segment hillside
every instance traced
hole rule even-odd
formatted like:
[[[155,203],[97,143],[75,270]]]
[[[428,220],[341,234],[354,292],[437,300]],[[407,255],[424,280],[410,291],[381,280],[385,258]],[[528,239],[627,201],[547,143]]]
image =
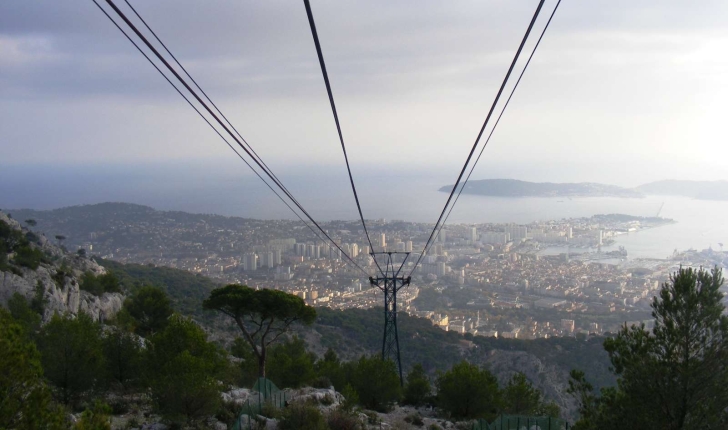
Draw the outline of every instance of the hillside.
[[[55,245],[44,236],[21,226],[17,221],[0,212],[0,305],[6,306],[15,293],[38,304],[36,310],[46,322],[55,314],[71,313],[75,315],[82,311],[88,314],[95,320],[105,320],[113,317],[121,308],[125,297],[120,288],[113,291],[90,291],[83,282],[90,282],[106,275],[106,270],[95,262],[79,254],[70,254],[63,248]]]
[[[608,357],[602,346],[603,338],[595,337],[589,339],[561,338],[526,340],[463,336],[453,332],[446,332],[432,325],[429,320],[413,317],[401,312],[398,318],[399,336],[403,367],[406,371],[418,362],[432,375],[449,368],[462,359],[488,366],[503,384],[516,372],[523,372],[547,397],[556,401],[564,411],[574,411],[572,399],[566,393],[569,370],[576,368],[585,371],[589,379],[598,387],[614,385],[616,381],[609,371]],[[381,353],[382,321],[380,309],[352,309],[341,311],[319,308],[319,316],[313,327],[315,334],[300,333],[320,354],[329,346],[341,356],[352,359],[363,353]]]
[[[594,183],[552,183],[548,182],[540,183],[509,179],[487,179],[469,181],[463,190],[463,194],[499,197],[605,197],[640,198],[649,195],[665,195],[678,196],[704,200],[728,200],[728,181],[708,181],[666,180],[653,182],[641,185],[634,188],[626,188],[613,185]],[[452,189],[452,185],[440,187],[439,191],[449,193]]]
[[[463,190],[463,194],[503,197],[617,197],[636,198],[645,197],[641,192],[634,190],[617,186],[594,183],[539,183],[508,179],[486,179],[469,181]],[[439,191],[448,192],[452,190],[453,185],[448,185],[439,189]]]
[[[646,194],[680,196],[703,200],[728,200],[728,181],[697,181],[675,180],[663,180],[642,185],[635,188],[637,190]]]
[[[30,300],[36,292],[35,285],[40,281],[49,304],[46,319],[54,312],[89,312],[97,319],[108,319],[120,309],[125,293],[132,292],[141,285],[155,285],[163,287],[169,295],[177,312],[192,316],[206,327],[212,337],[225,345],[239,335],[237,328],[215,314],[202,311],[201,303],[218,284],[209,278],[181,270],[148,265],[126,264],[101,259],[91,260],[77,254],[70,254],[41,236],[30,246],[42,249],[48,259],[35,269],[7,264],[0,274],[0,304],[4,305],[14,292],[19,292]],[[431,377],[464,359],[490,368],[503,384],[516,372],[523,372],[550,399],[555,400],[566,414],[573,417],[574,403],[565,393],[568,383],[568,373],[573,367],[584,370],[590,380],[598,386],[613,385],[614,379],[608,369],[608,358],[602,347],[602,338],[579,339],[559,338],[533,340],[501,339],[465,336],[439,329],[426,319],[416,318],[401,312],[399,319],[399,334],[404,370],[409,370],[415,363],[421,363]],[[319,307],[317,320],[311,328],[298,328],[296,333],[307,342],[308,348],[320,357],[330,347],[343,359],[352,360],[363,354],[379,354],[381,350],[382,320],[380,309],[350,309],[342,311]],[[123,293],[105,293],[99,296],[82,290],[80,279],[88,271],[98,274],[111,273],[119,279]],[[31,232],[3,215],[3,219],[17,231],[36,238]]]
[[[122,264],[111,260],[95,259],[98,264],[116,275],[125,286],[132,291],[139,286],[147,285],[158,286],[164,289],[171,298],[174,308],[181,313],[198,317],[204,315],[201,306],[202,301],[209,296],[210,291],[220,284],[209,278],[182,270],[165,267],[157,267],[149,265],[131,264]]]

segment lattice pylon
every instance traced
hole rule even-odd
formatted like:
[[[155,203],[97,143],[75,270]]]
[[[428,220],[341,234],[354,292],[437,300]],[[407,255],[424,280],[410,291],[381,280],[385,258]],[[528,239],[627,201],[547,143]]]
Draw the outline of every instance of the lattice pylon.
[[[399,289],[410,284],[410,277],[398,277],[401,267],[395,271],[392,260],[392,254],[397,254],[393,252],[385,253],[388,256],[386,268],[380,277],[370,277],[370,283],[384,292],[384,314],[385,320],[382,347],[382,359],[385,360],[391,359],[395,364],[400,378],[400,382],[403,386],[403,378],[397,326],[397,293]]]

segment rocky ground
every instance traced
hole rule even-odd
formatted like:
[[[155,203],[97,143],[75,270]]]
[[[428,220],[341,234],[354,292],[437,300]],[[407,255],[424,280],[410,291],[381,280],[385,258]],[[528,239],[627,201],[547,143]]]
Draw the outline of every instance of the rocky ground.
[[[46,303],[43,318],[45,323],[55,314],[71,313],[75,315],[82,311],[88,314],[96,321],[110,319],[121,309],[125,296],[119,293],[107,293],[100,296],[96,296],[80,289],[78,280],[86,271],[98,275],[105,274],[105,269],[90,259],[74,254],[70,254],[54,244],[43,235],[39,235],[37,243],[31,245],[40,249],[50,256],[52,263],[42,263],[35,271],[24,267],[18,269],[20,274],[10,272],[0,271],[0,305],[5,306],[12,295],[17,292],[29,299],[35,296],[36,288],[41,286]],[[0,221],[4,221],[13,228],[28,233],[27,229],[23,228],[19,222],[0,212]]]

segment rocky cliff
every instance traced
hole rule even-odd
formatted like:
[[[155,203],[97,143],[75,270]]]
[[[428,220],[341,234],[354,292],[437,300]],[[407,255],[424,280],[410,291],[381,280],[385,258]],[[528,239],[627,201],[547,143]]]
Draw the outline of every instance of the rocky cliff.
[[[45,323],[56,313],[64,313],[77,314],[84,311],[95,320],[105,320],[113,317],[121,308],[125,297],[119,293],[106,293],[99,297],[80,289],[79,280],[84,273],[90,272],[97,276],[105,273],[105,269],[86,257],[68,253],[60,247],[55,245],[42,234],[32,234],[33,239],[29,244],[32,248],[41,250],[48,258],[35,269],[16,265],[0,271],[0,305],[5,306],[14,293],[18,293],[30,300],[41,290],[45,303],[43,319]],[[1,211],[0,220],[15,230],[27,235],[30,231]],[[9,254],[11,262],[13,254]]]

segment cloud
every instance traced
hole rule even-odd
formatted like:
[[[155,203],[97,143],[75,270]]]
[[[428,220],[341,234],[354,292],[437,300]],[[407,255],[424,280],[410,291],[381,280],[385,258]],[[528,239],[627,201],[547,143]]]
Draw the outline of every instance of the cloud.
[[[572,158],[591,163],[607,159],[616,164],[627,153],[646,161],[658,150],[676,162],[687,156],[708,161],[715,150],[725,159],[724,150],[717,144],[723,101],[728,93],[722,82],[728,63],[720,54],[728,48],[726,35],[727,1],[705,0],[700,7],[680,0],[649,2],[619,0],[591,2],[564,0],[487,153],[490,160],[556,163]],[[396,163],[456,165],[464,160],[534,9],[536,1],[488,0],[393,2],[382,1],[327,0],[312,3],[339,111],[354,162],[361,166],[384,159]],[[169,156],[195,158],[203,148],[221,143],[91,2],[9,1],[0,5],[0,129],[7,130],[0,144],[8,160],[20,162],[39,157],[69,161],[164,159]],[[277,166],[304,161],[336,163],[341,157],[303,5],[299,2],[166,0],[143,2],[132,3],[213,98]],[[535,31],[539,31],[556,1],[548,0]],[[691,136],[700,139],[688,148],[683,142]],[[213,157],[229,156],[215,148]],[[124,0],[115,1],[127,11]]]

